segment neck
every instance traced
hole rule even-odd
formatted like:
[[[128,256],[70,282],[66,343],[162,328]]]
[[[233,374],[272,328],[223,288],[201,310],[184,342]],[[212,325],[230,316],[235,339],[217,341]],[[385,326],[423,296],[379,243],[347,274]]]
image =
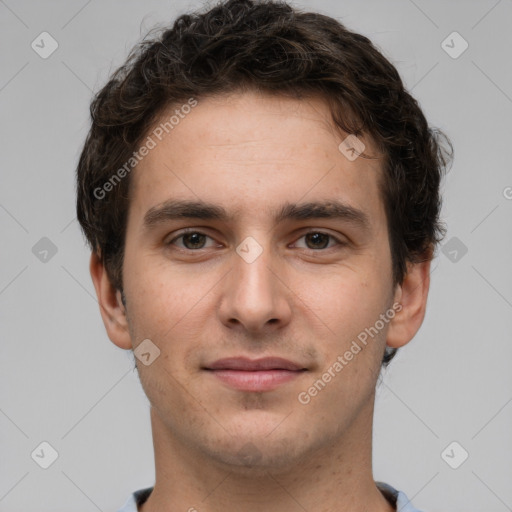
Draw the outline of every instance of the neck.
[[[151,416],[155,454],[156,479],[154,489],[147,501],[139,508],[139,512],[176,511],[205,512],[219,512],[227,510],[240,510],[246,512],[273,512],[314,510],[320,512],[392,512],[396,509],[388,502],[377,488],[373,479],[371,466],[373,401],[355,420],[343,437],[326,440],[323,446],[316,448],[313,453],[304,454],[300,460],[278,467],[274,465],[267,467],[263,464],[258,467],[228,466],[222,462],[179,441],[164,423],[155,410],[151,408]]]

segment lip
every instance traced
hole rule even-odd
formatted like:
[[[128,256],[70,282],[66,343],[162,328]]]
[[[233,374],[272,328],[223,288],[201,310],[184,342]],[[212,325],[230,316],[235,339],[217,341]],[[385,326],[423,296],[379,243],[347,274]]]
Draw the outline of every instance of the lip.
[[[244,371],[275,370],[287,370],[294,371],[306,369],[299,364],[279,357],[266,357],[258,359],[251,359],[244,357],[232,357],[220,359],[207,366],[206,369],[215,370],[239,370]]]
[[[227,385],[233,388],[244,391],[269,391],[274,389],[301,376],[308,369],[296,363],[279,357],[269,357],[253,360],[242,357],[233,357],[218,360],[204,368]]]

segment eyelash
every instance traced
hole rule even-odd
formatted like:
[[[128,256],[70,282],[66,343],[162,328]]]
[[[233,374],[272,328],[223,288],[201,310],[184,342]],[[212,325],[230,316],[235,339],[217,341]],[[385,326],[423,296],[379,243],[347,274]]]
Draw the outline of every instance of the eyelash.
[[[311,234],[319,234],[327,236],[330,240],[334,240],[337,244],[334,246],[324,248],[316,249],[302,248],[305,250],[313,253],[324,252],[337,246],[342,247],[348,244],[342,241],[333,235],[329,233],[323,231],[315,230],[311,230],[301,235],[297,240],[299,240]],[[170,246],[174,244],[174,242],[182,238],[187,235],[192,234],[197,234],[206,236],[207,238],[214,239],[207,234],[202,232],[195,229],[187,229],[177,236],[168,242],[165,243],[166,246]],[[179,250],[189,252],[199,252],[202,250],[208,248],[190,249],[186,248],[178,247]]]

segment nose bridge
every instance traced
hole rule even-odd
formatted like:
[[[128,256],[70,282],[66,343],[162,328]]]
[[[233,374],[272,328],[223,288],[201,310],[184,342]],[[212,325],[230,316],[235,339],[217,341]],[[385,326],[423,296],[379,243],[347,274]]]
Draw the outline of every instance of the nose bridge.
[[[283,324],[289,320],[289,305],[284,294],[285,289],[279,281],[275,274],[273,252],[267,243],[261,244],[254,238],[248,237],[238,245],[232,256],[232,270],[228,273],[223,292],[220,311],[223,322],[230,325],[241,324],[248,330],[256,331],[270,324]]]
[[[260,299],[268,298],[272,299],[272,283],[270,279],[271,272],[269,268],[271,264],[271,249],[255,246],[255,242],[248,241],[242,243],[237,249],[233,268],[236,291],[236,295],[243,301],[254,301],[258,303]]]

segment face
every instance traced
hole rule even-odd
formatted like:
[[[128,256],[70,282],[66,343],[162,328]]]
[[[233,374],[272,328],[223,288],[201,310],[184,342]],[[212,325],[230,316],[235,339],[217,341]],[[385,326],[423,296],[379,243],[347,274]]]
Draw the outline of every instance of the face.
[[[351,161],[337,147],[346,136],[333,128],[328,107],[321,99],[296,100],[247,92],[201,101],[146,155],[133,172],[123,268],[127,326],[127,335],[111,334],[113,341],[124,348],[135,348],[146,338],[160,350],[160,355],[147,366],[137,359],[140,380],[157,417],[174,441],[222,463],[246,465],[248,454],[260,467],[283,467],[342,438],[373,406],[374,388],[388,332],[395,320],[393,306],[400,290],[392,286],[391,259],[385,213],[378,186],[382,161],[360,158]],[[252,361],[280,357],[297,366],[294,372],[283,363],[270,361],[267,370],[244,371],[216,361],[227,358],[245,358]],[[367,153],[375,154],[370,140],[363,138]]]

